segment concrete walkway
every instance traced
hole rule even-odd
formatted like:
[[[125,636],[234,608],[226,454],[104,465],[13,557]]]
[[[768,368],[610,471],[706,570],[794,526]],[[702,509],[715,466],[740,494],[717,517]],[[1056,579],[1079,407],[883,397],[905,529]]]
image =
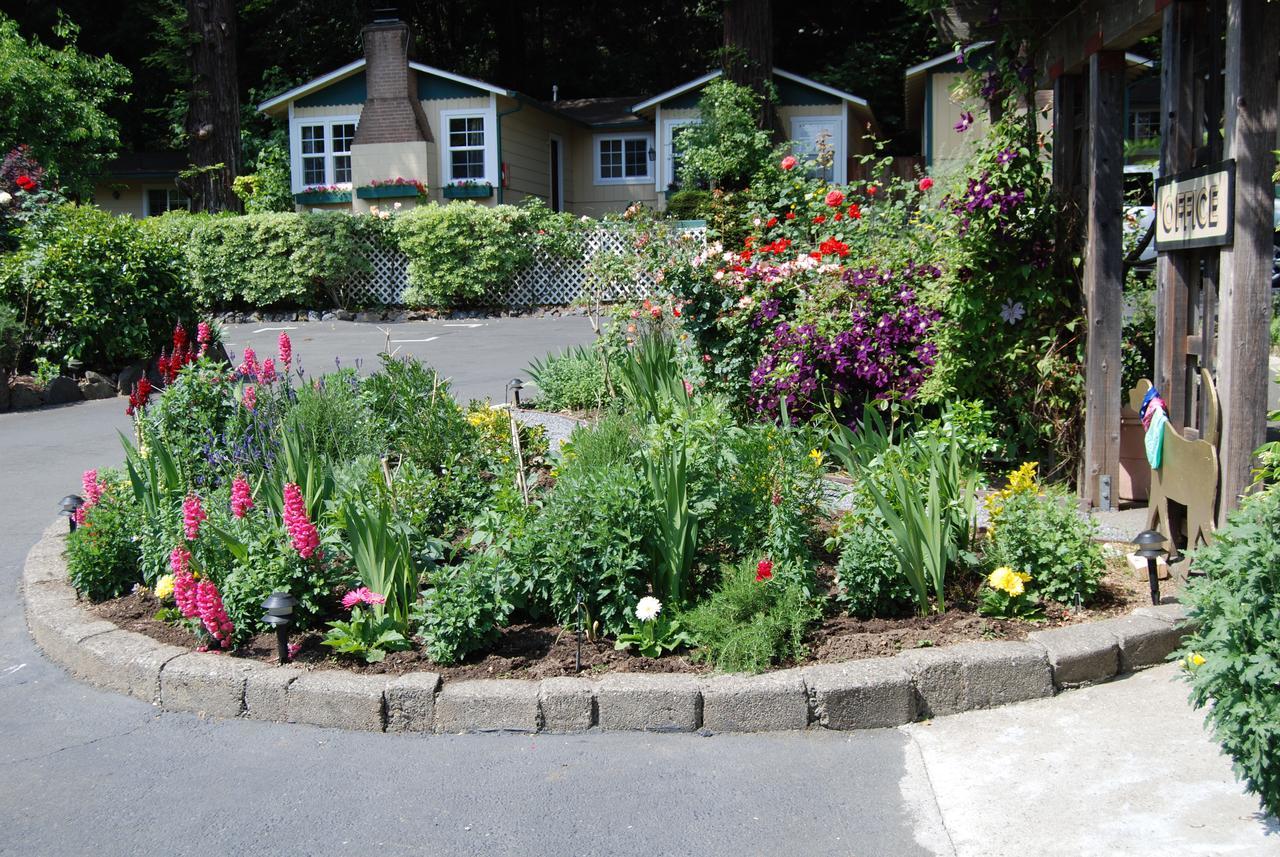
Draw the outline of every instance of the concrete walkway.
[[[27,636],[16,586],[22,561],[84,469],[122,460],[115,428],[128,428],[121,400],[0,416],[0,727],[0,856],[269,854],[274,855],[770,855],[774,854],[906,857],[910,855],[1158,855],[1280,855],[1280,833],[1243,794],[1169,667],[1050,699],[884,731],[716,736],[643,734],[410,736],[341,732],[297,725],[212,720],[159,712],[142,702],[83,686],[43,659]],[[489,328],[462,328],[425,357],[460,380],[461,395],[500,396],[505,379],[521,374],[529,358],[591,336],[585,320],[510,319]],[[329,338],[317,327],[294,346],[309,368],[328,367],[336,353],[376,355],[382,336],[353,325]],[[440,336],[430,325],[403,325],[403,340]]]

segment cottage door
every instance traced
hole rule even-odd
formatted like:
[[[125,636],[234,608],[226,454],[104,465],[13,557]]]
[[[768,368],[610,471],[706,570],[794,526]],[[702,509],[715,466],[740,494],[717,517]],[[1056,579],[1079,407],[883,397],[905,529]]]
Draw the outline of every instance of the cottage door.
[[[820,177],[830,182],[841,183],[845,182],[844,171],[845,146],[843,144],[843,124],[841,116],[801,116],[792,118],[792,139],[795,144],[795,155],[810,159],[818,157],[820,148],[829,147],[830,163],[819,171]]]

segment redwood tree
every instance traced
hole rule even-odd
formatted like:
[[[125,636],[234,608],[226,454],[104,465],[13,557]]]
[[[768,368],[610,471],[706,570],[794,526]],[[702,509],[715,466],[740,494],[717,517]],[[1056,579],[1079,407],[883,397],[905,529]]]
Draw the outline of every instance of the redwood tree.
[[[186,125],[188,156],[192,166],[182,182],[192,200],[192,210],[214,212],[241,209],[241,203],[232,191],[232,183],[239,169],[240,109],[236,59],[236,16],[234,0],[186,0],[187,24],[191,35],[190,58],[192,82]]]
[[[773,34],[771,0],[726,0],[723,13],[723,68],[726,79],[750,88],[761,96],[761,107],[757,122],[758,127],[769,132],[776,140],[781,139],[781,126],[776,107],[775,90],[772,84],[773,54]]]

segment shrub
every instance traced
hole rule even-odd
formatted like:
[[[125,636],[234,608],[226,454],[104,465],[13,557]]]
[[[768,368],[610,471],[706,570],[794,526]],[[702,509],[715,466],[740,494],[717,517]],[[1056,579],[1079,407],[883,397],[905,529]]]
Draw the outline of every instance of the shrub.
[[[238,177],[233,181],[233,191],[244,201],[245,213],[294,212],[294,201],[290,181],[290,158],[287,146],[274,142],[266,144],[259,153],[255,165],[255,171]]]
[[[985,558],[989,568],[1006,567],[1032,575],[1028,590],[1038,596],[1066,604],[1090,601],[1096,593],[1105,569],[1105,561],[1100,547],[1092,538],[1096,525],[1077,513],[1074,499],[1061,487],[1043,487],[1033,482],[1028,490],[1011,490],[993,495],[988,501],[991,519]]]
[[[609,413],[593,425],[576,427],[560,448],[558,472],[561,477],[569,479],[579,473],[603,472],[617,466],[630,466],[625,464],[635,453],[639,440],[638,428],[630,416],[618,413]]]
[[[679,191],[671,195],[667,202],[666,213],[669,217],[684,220],[705,219],[709,211],[712,197],[709,191],[697,189],[688,189]]]
[[[366,396],[379,430],[386,436],[390,450],[420,466],[438,472],[457,460],[468,457],[475,451],[478,435],[451,394],[449,381],[431,368],[411,358],[398,359],[383,354],[383,369],[362,382]]]
[[[704,182],[730,189],[744,188],[772,154],[773,146],[769,133],[761,130],[759,120],[763,101],[752,89],[722,77],[707,84],[697,106],[701,121],[679,130],[677,141],[681,154],[679,179],[686,186],[692,187]]]
[[[1194,554],[1193,565],[1205,575],[1193,579],[1183,594],[1196,629],[1186,638],[1181,651],[1192,687],[1191,700],[1196,707],[1207,709],[1206,719],[1228,755],[1233,759],[1235,771],[1271,814],[1280,816],[1280,757],[1274,749],[1280,744],[1280,512],[1280,490],[1273,487],[1261,494],[1247,499],[1210,544]]]
[[[232,392],[234,386],[227,377],[225,367],[214,365],[211,361],[201,360],[183,368],[178,376],[142,413],[143,430],[150,441],[160,441],[168,448],[189,486],[202,485],[215,476],[218,462],[208,455],[216,440],[224,435],[232,418],[236,416],[237,404]]]
[[[915,597],[911,586],[900,568],[897,556],[891,546],[893,534],[883,520],[875,516],[868,516],[864,521],[852,523],[843,529],[836,543],[840,552],[835,572],[839,593],[837,597],[850,614],[860,619],[907,615],[913,610]]]
[[[714,664],[716,669],[726,672],[760,672],[777,663],[797,660],[807,654],[804,639],[809,626],[821,617],[821,608],[797,585],[784,583],[773,579],[757,580],[757,567],[753,561],[726,570],[719,588],[704,603],[682,615],[683,624],[700,647],[695,656]]]
[[[25,328],[14,309],[4,303],[0,303],[0,382],[5,381],[12,370],[16,368]]]
[[[179,320],[191,326],[193,309],[184,280],[182,258],[176,247],[158,239],[129,218],[118,217],[91,206],[66,205],[48,214],[38,226],[25,229],[19,250],[0,261],[0,296],[12,304],[27,307],[27,322],[38,355],[60,364],[72,358],[91,366],[112,368],[153,355]]]
[[[607,389],[604,361],[595,350],[579,346],[556,355],[548,355],[545,360],[534,360],[529,367],[529,373],[538,390],[536,401],[538,407],[549,411],[568,410],[584,410],[603,407],[613,401]]]
[[[296,389],[294,401],[285,419],[284,431],[308,438],[308,446],[318,455],[336,463],[372,454],[380,454],[385,447],[384,439],[361,396],[361,382],[354,370],[345,369],[301,385]]]
[[[141,517],[118,485],[109,485],[100,502],[87,510],[84,523],[69,536],[67,543],[68,572],[71,585],[82,595],[94,602],[126,595],[141,580],[139,565],[141,557],[139,545],[133,540]]]
[[[435,662],[442,665],[456,664],[471,652],[490,644],[498,637],[498,628],[507,621],[513,609],[510,599],[512,588],[509,569],[505,562],[496,552],[484,551],[469,555],[461,565],[442,569],[434,575],[417,617],[417,623],[426,654]]]

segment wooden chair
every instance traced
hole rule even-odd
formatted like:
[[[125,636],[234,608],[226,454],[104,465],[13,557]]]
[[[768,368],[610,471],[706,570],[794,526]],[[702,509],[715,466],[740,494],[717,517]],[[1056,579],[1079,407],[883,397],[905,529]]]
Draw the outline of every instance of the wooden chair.
[[[1155,529],[1167,538],[1171,555],[1178,552],[1177,534],[1170,513],[1170,500],[1185,507],[1186,550],[1192,550],[1198,543],[1209,544],[1215,529],[1216,507],[1219,483],[1218,450],[1220,427],[1220,404],[1212,378],[1207,370],[1200,369],[1201,391],[1205,404],[1205,429],[1200,438],[1188,439],[1183,431],[1171,424],[1166,426],[1162,441],[1161,468],[1153,469],[1149,502],[1148,529]],[[1152,383],[1143,378],[1129,393],[1130,406],[1137,411]]]

